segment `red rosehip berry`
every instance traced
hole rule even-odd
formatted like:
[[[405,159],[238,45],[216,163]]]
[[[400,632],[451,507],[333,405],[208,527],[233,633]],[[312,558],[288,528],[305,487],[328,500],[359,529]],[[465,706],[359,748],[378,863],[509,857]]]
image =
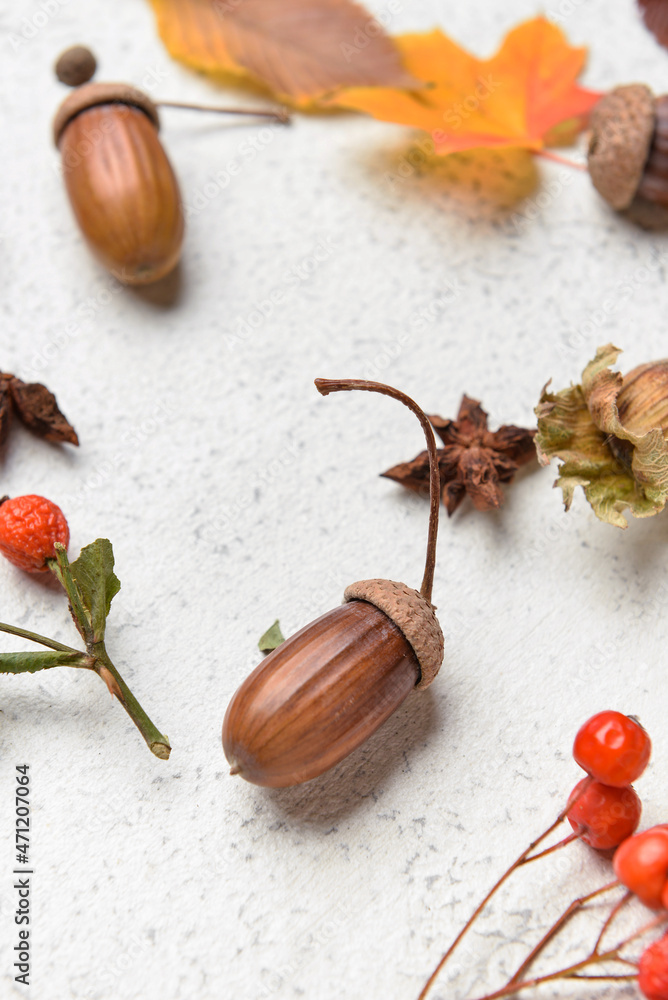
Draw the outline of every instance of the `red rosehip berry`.
[[[55,556],[55,543],[58,542],[67,547],[69,540],[69,530],[67,522],[60,508],[44,497],[33,495],[28,495],[6,500],[0,504],[0,553],[20,569],[30,572],[39,572],[47,570],[46,560]]]
[[[585,778],[576,786],[571,794],[571,798],[574,802],[566,815],[577,837],[597,850],[606,850],[618,846],[635,832],[639,822],[642,808],[640,799],[632,787],[620,788],[605,785]],[[586,785],[586,790],[580,794]]]
[[[668,903],[668,825],[659,825],[627,839],[616,851],[613,861],[614,870],[619,881],[635,894],[647,906],[652,909],[663,909]]]
[[[638,984],[641,991],[648,1000],[668,1000],[668,933],[648,946],[641,956],[638,969]]]
[[[579,730],[574,741],[573,754],[575,761],[596,780],[607,785],[618,787],[628,786],[642,774],[648,762],[651,751],[651,742],[645,730],[631,718],[615,711],[604,711],[590,718]]]

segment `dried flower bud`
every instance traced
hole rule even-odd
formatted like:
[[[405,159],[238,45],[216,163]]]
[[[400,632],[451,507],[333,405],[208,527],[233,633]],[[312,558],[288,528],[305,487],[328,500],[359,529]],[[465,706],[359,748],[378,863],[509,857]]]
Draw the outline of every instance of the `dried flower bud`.
[[[610,344],[598,349],[595,359],[583,370],[582,383],[552,394],[545,385],[536,412],[539,424],[536,443],[539,459],[546,466],[554,456],[562,460],[556,484],[562,489],[565,507],[569,510],[576,487],[582,486],[588,501],[600,520],[625,528],[628,524],[622,512],[628,508],[634,517],[647,517],[662,511],[668,498],[668,360],[641,365],[624,376],[610,370],[621,351]]]

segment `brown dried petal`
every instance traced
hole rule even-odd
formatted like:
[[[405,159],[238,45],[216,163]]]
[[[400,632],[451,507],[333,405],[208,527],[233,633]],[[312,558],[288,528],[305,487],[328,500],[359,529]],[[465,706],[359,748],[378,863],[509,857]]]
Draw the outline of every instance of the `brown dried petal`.
[[[79,443],[77,433],[59,409],[54,395],[41,383],[25,383],[20,379],[12,377],[8,385],[14,405],[19,417],[30,430],[42,438],[55,443],[67,442],[75,445]]]
[[[449,517],[454,513],[466,496],[466,488],[462,482],[458,480],[453,480],[444,485],[442,491],[442,501],[446,508]]]
[[[482,432],[486,430],[488,425],[488,414],[481,406],[479,401],[463,394],[457,420],[458,430],[463,434],[474,434]]]
[[[395,481],[408,488],[420,492],[429,491],[429,473],[428,454],[425,450],[417,456],[412,461],[398,464],[384,472],[381,476]]]
[[[509,483],[512,479],[519,468],[518,463],[513,459],[500,453],[493,453],[491,459],[493,463],[500,482],[505,483]]]
[[[458,439],[456,422],[451,419],[446,419],[436,415],[429,415],[428,418],[434,429],[445,445],[452,445],[458,443]]]
[[[473,502],[476,509],[483,511],[499,508],[503,502],[503,493],[499,484],[499,478],[492,457],[487,449],[473,447],[466,450],[463,454],[459,464],[461,479],[466,490]]]
[[[536,452],[534,443],[535,429],[530,430],[513,425],[504,425],[495,432],[489,434],[489,444],[495,451],[502,453],[515,461],[518,467],[529,461],[536,459]],[[488,443],[487,438],[484,443]]]

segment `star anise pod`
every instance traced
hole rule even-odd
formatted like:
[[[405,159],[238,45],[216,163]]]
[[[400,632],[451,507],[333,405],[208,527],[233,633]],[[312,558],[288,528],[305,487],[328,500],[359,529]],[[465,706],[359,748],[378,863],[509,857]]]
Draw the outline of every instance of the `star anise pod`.
[[[463,394],[457,419],[453,420],[434,416],[428,418],[445,446],[438,450],[442,499],[450,516],[468,493],[476,509],[483,511],[500,508],[504,498],[500,483],[509,483],[520,466],[537,457],[533,439],[536,431],[505,424],[493,433],[488,428],[488,416],[478,401]],[[410,462],[398,464],[381,475],[419,492],[429,493],[429,468],[428,455],[425,450]]]
[[[11,374],[0,372],[0,445],[4,444],[8,434],[13,411],[35,435],[54,443],[67,442],[78,446],[78,437],[75,430],[59,409],[54,395],[41,383],[26,383]]]

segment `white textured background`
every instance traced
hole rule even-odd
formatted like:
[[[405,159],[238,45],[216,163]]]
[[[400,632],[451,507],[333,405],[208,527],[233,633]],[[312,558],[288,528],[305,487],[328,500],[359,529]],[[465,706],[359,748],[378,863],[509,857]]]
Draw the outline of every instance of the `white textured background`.
[[[418,424],[394,402],[369,395],[317,397],[314,376],[378,377],[406,389],[430,411],[453,416],[463,390],[482,399],[494,422],[530,423],[542,383],[575,380],[598,344],[611,340],[625,349],[624,368],[667,353],[665,272],[651,262],[668,251],[665,235],[641,230],[607,209],[583,174],[540,160],[524,170],[525,200],[512,204],[513,183],[496,169],[450,163],[435,171],[409,168],[410,133],[360,117],[297,117],[291,129],[239,126],[175,111],[165,111],[162,134],[191,212],[178,288],[170,296],[122,289],[91,260],[73,223],[50,140],[50,119],[64,92],[50,70],[56,54],[71,42],[88,42],[100,58],[99,78],[132,80],[158,98],[242,101],[171,62],[157,38],[149,6],[141,0],[24,0],[0,10],[3,162],[0,186],[1,368],[49,384],[82,437],[80,450],[53,448],[16,428],[2,457],[2,493],[44,493],[62,506],[70,520],[73,553],[97,536],[112,538],[122,585],[108,624],[110,654],[174,749],[168,764],[154,759],[98,679],[65,671],[1,680],[0,755],[0,977],[2,997],[170,1000],[412,998],[477,899],[525,842],[552,819],[578,774],[569,752],[575,729],[590,713],[608,707],[639,714],[655,740],[655,761],[640,785],[648,822],[666,819],[666,516],[635,523],[625,532],[598,523],[580,496],[566,517],[550,469],[521,474],[500,514],[478,515],[468,506],[443,526],[434,592],[448,643],[442,676],[427,695],[413,697],[367,745],[325,777],[293,790],[266,791],[228,777],[219,734],[227,699],[258,659],[256,639],[277,616],[288,634],[339,602],[345,584],[368,575],[420,581],[427,506],[375,474],[423,448]],[[518,880],[452,967],[448,997],[484,993],[517,958],[517,940],[531,940],[578,890],[607,878],[607,866],[577,846],[559,862]],[[592,45],[585,82],[599,89],[637,79],[664,88],[668,56],[642,27],[631,0],[554,0],[546,5],[576,43]],[[440,25],[479,54],[491,54],[508,28],[539,11],[533,0],[454,2],[401,1],[389,27],[396,32]],[[25,761],[32,771],[33,985],[29,991],[11,982],[14,766]],[[2,618],[71,643],[75,637],[61,592],[1,563]],[[275,289],[288,289],[284,302],[247,336],[243,323]],[[242,167],[224,190],[211,181],[232,159]]]

